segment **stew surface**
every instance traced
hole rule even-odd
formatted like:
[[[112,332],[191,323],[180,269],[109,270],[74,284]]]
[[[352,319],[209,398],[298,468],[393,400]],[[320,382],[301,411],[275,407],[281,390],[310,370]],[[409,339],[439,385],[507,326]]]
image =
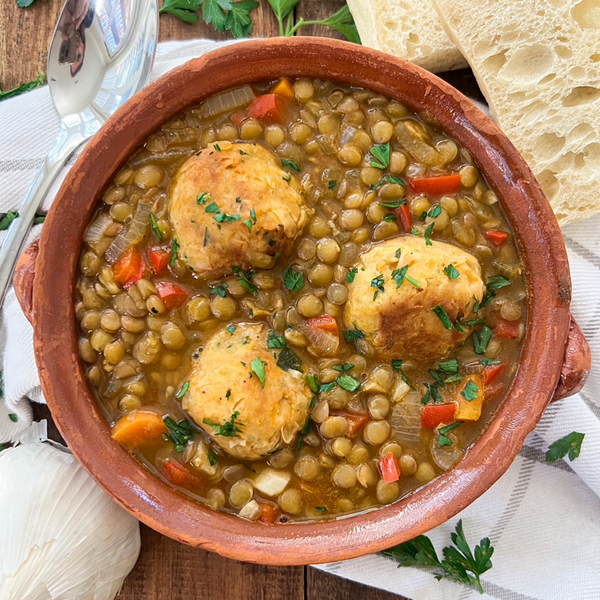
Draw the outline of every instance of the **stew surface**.
[[[175,117],[154,133],[113,178],[85,235],[75,309],[80,328],[79,350],[89,383],[113,428],[113,437],[157,475],[185,493],[217,509],[267,524],[332,518],[392,503],[456,465],[485,428],[515,376],[525,332],[528,293],[512,231],[497,200],[466,150],[444,134],[433,120],[373,92],[323,80],[282,80],[238,88],[213,97]]]

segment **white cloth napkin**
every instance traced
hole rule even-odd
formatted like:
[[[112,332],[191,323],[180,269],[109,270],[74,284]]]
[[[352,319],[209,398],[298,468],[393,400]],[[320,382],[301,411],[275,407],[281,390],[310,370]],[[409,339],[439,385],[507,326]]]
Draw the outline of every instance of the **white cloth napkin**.
[[[600,591],[600,471],[597,467],[600,457],[600,246],[600,216],[588,221],[568,226],[564,232],[570,258],[574,290],[573,313],[592,346],[594,363],[589,382],[583,393],[551,406],[510,469],[487,493],[452,520],[429,534],[439,552],[446,545],[458,519],[462,518],[466,535],[472,546],[485,536],[489,536],[494,547],[493,569],[482,577],[486,599],[517,600],[599,600]],[[3,192],[0,196],[0,212],[16,209],[44,156],[55,140],[58,130],[58,119],[53,109],[48,88],[44,87],[0,104],[0,170]],[[0,442],[16,439],[32,419],[29,400],[43,402],[33,356],[32,332],[11,291],[4,306],[0,328],[0,344],[5,382],[5,402],[0,404]],[[430,573],[414,568],[397,569],[393,561],[375,554],[363,558],[318,566],[332,573],[409,597],[414,600],[464,600],[481,597],[476,591],[447,581],[436,582]],[[157,77],[186,61],[218,46],[215,42],[200,40],[188,42],[172,42],[159,45],[153,77]],[[549,444],[572,431],[586,433],[581,455],[574,463],[545,463],[544,454]],[[65,174],[66,168],[46,200],[44,209],[48,209]],[[8,414],[17,415],[16,423],[9,419]],[[39,234],[39,225],[32,234],[32,239]]]

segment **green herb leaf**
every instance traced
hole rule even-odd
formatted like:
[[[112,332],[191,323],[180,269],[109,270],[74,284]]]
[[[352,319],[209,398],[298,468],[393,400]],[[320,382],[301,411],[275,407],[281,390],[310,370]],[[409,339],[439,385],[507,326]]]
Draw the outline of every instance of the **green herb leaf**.
[[[211,194],[206,192],[203,192],[197,196],[197,204],[200,205],[205,205],[206,201],[210,200],[211,198]]]
[[[356,391],[361,387],[361,383],[349,375],[345,374],[337,378],[336,381],[340,387],[348,391],[352,392]]]
[[[555,462],[556,460],[564,458],[567,454],[570,461],[575,460],[580,455],[581,447],[585,434],[576,432],[571,432],[571,433],[556,441],[551,444],[546,454],[546,462]]]
[[[282,166],[285,168],[296,171],[296,172],[300,172],[300,166],[294,161],[290,159],[282,159]]]
[[[398,208],[403,205],[408,201],[405,200],[397,200],[393,201],[385,201],[379,202],[379,205],[384,207],[393,209]]]
[[[439,363],[437,369],[438,370],[447,375],[456,375],[459,371],[458,359],[449,359],[451,360],[444,361]]]
[[[394,222],[398,220],[398,216],[394,214],[389,214],[385,216],[384,215],[383,221],[386,222]]]
[[[216,214],[220,212],[217,204],[214,201],[209,204],[205,206],[205,212],[208,213],[212,214]]]
[[[35,216],[34,221],[34,225],[42,224],[44,223],[47,216],[47,214],[45,213],[37,213]]]
[[[453,264],[450,264],[443,269],[444,273],[448,276],[448,278],[452,280],[457,278],[460,274],[458,270],[455,268]]]
[[[45,74],[41,73],[37,79],[23,84],[11,90],[5,91],[0,91],[0,101],[6,100],[24,93],[43,85],[45,80]],[[34,0],[17,0],[17,6],[26,7],[31,5]],[[20,1],[23,4],[19,4]]]
[[[411,227],[411,231],[410,229],[411,234],[417,236],[421,236],[421,231],[414,227]]]
[[[205,418],[203,419],[203,423],[214,428],[214,434],[226,437],[240,437],[237,435],[243,431],[239,428],[244,426],[244,424],[236,420],[239,416],[240,412],[236,411],[231,415],[229,420],[224,421],[223,426],[212,422]]]
[[[490,359],[485,357],[481,359],[481,363],[486,367],[492,365],[497,365],[502,363],[502,361]]]
[[[328,183],[328,189],[331,190],[335,188],[337,184],[337,181],[335,180],[330,180]]]
[[[489,276],[488,281],[486,286],[488,290],[495,290],[511,285],[511,281],[506,277],[502,275]]]
[[[473,336],[474,351],[478,354],[484,354],[487,348],[492,336],[492,331],[490,327],[485,325],[479,330],[474,332],[472,338]]]
[[[342,8],[327,19],[319,23],[312,23],[315,24],[321,24],[329,27],[343,34],[349,41],[357,44],[361,44],[360,37],[351,13],[347,5],[343,5],[345,6]]]
[[[253,224],[251,220],[252,219],[247,219],[243,221],[243,224],[247,227],[249,232],[251,232]]]
[[[226,296],[228,288],[227,284],[219,284],[219,285],[211,287],[210,289],[210,293],[212,294],[219,295],[219,296],[224,298]]]
[[[370,148],[370,156],[371,154],[370,163],[371,166],[380,169],[385,169],[389,166],[390,158],[390,143],[388,143],[379,145],[375,145]]]
[[[219,212],[215,215],[213,216],[214,220],[220,223],[227,222],[233,222],[241,219],[241,215],[228,215],[225,213]]]
[[[316,506],[314,510],[320,513],[324,513],[328,512],[326,507],[324,506]]]
[[[265,383],[266,375],[265,369],[266,363],[262,361],[259,357],[255,357],[251,363],[252,372],[256,374],[256,375],[260,381],[263,388],[265,387]]]
[[[232,389],[228,389],[225,396],[226,400],[229,400],[231,396],[232,391],[230,390]]]
[[[443,380],[438,372],[432,369],[427,370],[431,376],[434,380],[440,387],[444,387],[445,384]]]
[[[364,333],[357,329],[352,330],[343,330],[343,337],[346,343],[354,342],[360,339],[364,339]]]
[[[436,222],[432,222],[425,230],[424,232],[424,236],[426,241],[426,245],[431,246],[432,244],[430,237],[433,231],[434,226]]]
[[[472,319],[464,321],[461,321],[461,324],[465,326],[474,326],[487,323],[485,318],[478,318],[476,319]]]
[[[190,422],[186,418],[176,423],[171,417],[167,417],[162,420],[169,430],[169,435],[165,435],[165,439],[173,443],[177,452],[183,452],[187,443],[193,438],[194,432]]]
[[[302,372],[302,360],[288,347],[284,347],[278,355],[277,366],[285,371],[292,370]]]
[[[180,247],[179,243],[177,238],[173,238],[172,241],[172,252],[169,264],[172,268],[174,266],[177,259],[178,251]]]
[[[155,216],[154,213],[150,212],[151,227],[153,232],[156,238],[159,243],[162,241],[162,233]]]
[[[344,373],[351,370],[354,366],[353,364],[349,363],[345,363],[341,365],[333,365],[332,369],[342,373]]]
[[[181,399],[188,392],[190,385],[190,381],[186,381],[176,395],[176,399]]]
[[[477,398],[477,394],[479,390],[478,386],[473,382],[475,381],[470,380],[465,387],[461,392],[461,396],[470,402]]]
[[[436,315],[440,320],[446,329],[450,330],[454,328],[453,324],[445,309],[441,305],[437,305],[431,309]]]
[[[292,267],[288,267],[283,274],[283,280],[284,286],[288,289],[293,292],[297,292],[301,290],[304,286],[304,273],[294,271]]]
[[[316,375],[307,375],[306,377],[307,385],[308,383],[310,389],[315,393],[319,393],[319,388],[318,381]]]
[[[386,184],[392,184],[401,185],[406,188],[407,186],[406,182],[400,178],[396,176],[390,175],[384,175],[379,181],[378,183],[370,186],[370,190],[376,190]]]
[[[441,213],[441,208],[442,208],[440,203],[438,203],[431,208],[427,214],[427,216],[431,217],[432,218],[437,218]]]
[[[227,332],[228,331],[232,336],[236,330],[236,326],[233,324],[229,324],[226,328]]]
[[[202,0],[165,0],[163,5],[159,11],[161,14],[168,13],[190,24],[198,22],[199,18],[197,12],[202,4]]]
[[[347,273],[346,277],[346,281],[347,283],[351,283],[353,282],[358,271],[359,270],[355,267],[351,269]]]
[[[210,466],[214,466],[217,462],[216,458],[212,450],[213,449],[208,449],[208,456],[209,464]]]
[[[397,287],[396,289],[400,288],[401,285],[406,276],[407,271],[410,265],[406,265],[399,269],[394,269],[392,272],[391,277],[396,283]]]
[[[332,390],[335,385],[335,382],[329,382],[331,383],[321,384],[319,388],[319,393],[326,393]]]
[[[447,446],[452,445],[452,440],[446,435],[451,431],[463,424],[463,421],[459,421],[445,426],[438,429],[439,436],[438,438],[438,442],[440,446]]]
[[[244,289],[254,296],[258,296],[258,290],[256,286],[252,283],[252,278],[256,271],[252,270],[245,272],[237,266],[233,266],[232,270],[236,276],[240,279],[239,283]]]
[[[271,329],[268,334],[267,343],[267,347],[270,349],[279,349],[287,347],[287,343],[284,336],[279,336]]]
[[[463,380],[463,378],[461,375],[457,374],[456,375],[452,375],[450,376],[445,379],[445,383],[452,383],[459,382]]]
[[[7,415],[11,421],[15,423],[18,422],[18,417],[16,414],[12,413],[11,413]]]
[[[225,22],[225,29],[230,31],[235,38],[242,38],[249,37],[252,31],[252,20],[250,13],[259,6],[259,2],[252,0],[243,0],[236,2],[232,2]]]
[[[375,300],[378,294],[385,292],[384,283],[384,277],[381,273],[371,280],[371,287],[376,289],[375,294],[374,292],[373,300]]]
[[[7,230],[10,225],[10,224],[14,219],[18,218],[19,214],[18,212],[8,211],[5,215],[0,221],[0,231],[2,231]]]
[[[414,286],[416,287],[420,287],[420,283],[415,279],[411,276],[407,274],[406,276],[405,274],[405,279]]]

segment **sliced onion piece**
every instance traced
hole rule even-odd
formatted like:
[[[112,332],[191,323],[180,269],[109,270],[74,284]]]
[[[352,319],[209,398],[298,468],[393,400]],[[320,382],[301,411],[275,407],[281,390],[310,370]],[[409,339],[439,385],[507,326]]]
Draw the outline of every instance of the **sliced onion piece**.
[[[309,341],[311,345],[323,355],[328,356],[332,356],[336,355],[340,344],[339,336],[333,333],[324,331],[317,327],[311,327],[308,322],[303,321],[297,326],[299,328]]]
[[[421,401],[418,393],[413,390],[404,396],[402,400],[395,405],[392,411],[390,419],[390,423],[395,434],[394,439],[403,445],[416,445],[420,443],[421,429]]]
[[[128,228],[121,231],[113,241],[105,253],[105,258],[111,265],[116,263],[120,257],[128,248],[141,242],[145,235],[150,221],[150,216],[152,203],[143,196],[138,202],[134,216],[132,221]]]
[[[201,117],[213,117],[231,111],[249,104],[255,97],[253,90],[248,84],[239,88],[218,94],[207,99],[201,107]]]
[[[84,235],[84,241],[88,243],[95,243],[100,241],[104,235],[106,230],[113,222],[112,218],[106,213],[101,213],[91,222]]]

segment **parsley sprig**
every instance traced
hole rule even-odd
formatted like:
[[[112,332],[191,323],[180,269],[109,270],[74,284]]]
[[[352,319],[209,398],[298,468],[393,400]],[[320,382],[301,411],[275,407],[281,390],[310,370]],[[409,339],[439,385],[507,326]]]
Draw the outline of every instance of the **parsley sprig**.
[[[225,437],[239,437],[239,433],[243,431],[239,428],[245,425],[237,420],[239,416],[239,411],[235,411],[231,416],[229,420],[224,421],[223,426],[204,418],[202,423],[214,427],[214,434]]]
[[[169,431],[169,435],[165,435],[165,439],[175,444],[175,450],[178,452],[183,452],[187,444],[193,437],[194,432],[190,422],[186,419],[180,420],[179,422],[175,422],[171,417],[167,417],[163,420]]]
[[[422,535],[409,541],[386,550],[380,553],[395,560],[399,563],[399,567],[403,566],[424,567],[437,569],[439,571],[434,575],[437,580],[446,579],[476,588],[483,595],[483,588],[480,579],[481,575],[492,568],[491,558],[494,550],[488,537],[482,539],[472,553],[463,531],[462,520],[458,521],[455,532],[451,534],[451,539],[454,545],[445,547],[443,551],[444,559],[440,561],[431,540],[426,536]]]
[[[572,432],[556,441],[550,445],[546,455],[546,462],[554,462],[568,455],[569,460],[573,461],[580,455],[581,447],[585,434],[576,432]]]

